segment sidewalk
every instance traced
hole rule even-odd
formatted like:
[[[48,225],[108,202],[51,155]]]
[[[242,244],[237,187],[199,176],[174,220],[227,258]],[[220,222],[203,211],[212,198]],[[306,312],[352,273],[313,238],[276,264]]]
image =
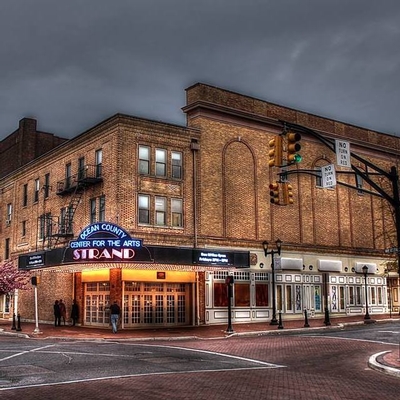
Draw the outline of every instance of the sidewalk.
[[[58,328],[51,324],[39,324],[39,332],[35,333],[35,324],[30,322],[21,322],[20,326],[21,330],[12,329],[12,321],[6,320],[0,320],[0,335],[12,335],[29,338],[38,338],[42,339],[53,338],[68,340],[135,340],[140,341],[147,340],[199,340],[216,339],[243,336],[258,336],[270,334],[276,334],[281,335],[295,331],[310,332],[317,330],[336,330],[351,325],[365,325],[362,315],[355,317],[330,318],[331,326],[325,326],[324,319],[312,318],[308,320],[310,327],[305,327],[305,319],[282,321],[283,328],[279,330],[277,325],[271,325],[267,322],[261,323],[250,323],[232,324],[233,332],[227,332],[228,325],[213,325],[190,327],[175,327],[169,328],[163,327],[151,329],[120,329],[117,334],[112,334],[111,329],[62,325]],[[385,352],[371,356],[369,366],[400,377],[400,349],[396,351]],[[389,319],[387,315],[377,316],[373,315],[373,319],[378,323],[384,323],[399,322],[398,318]]]

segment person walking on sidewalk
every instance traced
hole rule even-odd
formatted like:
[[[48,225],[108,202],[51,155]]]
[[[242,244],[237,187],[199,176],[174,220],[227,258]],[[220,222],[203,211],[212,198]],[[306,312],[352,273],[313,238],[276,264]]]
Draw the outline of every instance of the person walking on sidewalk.
[[[59,305],[59,301],[57,300],[56,299],[53,307],[54,311],[55,322],[55,326],[60,326],[61,324],[61,313]]]
[[[114,302],[110,307],[110,316],[112,328],[112,332],[115,333],[117,333],[117,329],[119,317],[121,312],[120,308],[116,300]]]
[[[76,323],[79,318],[79,308],[77,304],[75,298],[72,303],[71,312],[72,327],[73,325],[74,327]]]

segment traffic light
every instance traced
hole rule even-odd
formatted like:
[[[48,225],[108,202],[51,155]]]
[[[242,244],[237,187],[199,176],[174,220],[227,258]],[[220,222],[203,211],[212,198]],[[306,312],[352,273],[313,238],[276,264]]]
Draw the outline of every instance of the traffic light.
[[[286,205],[292,204],[294,203],[293,196],[293,188],[291,184],[287,182],[284,182],[282,186],[283,201],[285,206]]]
[[[279,205],[280,203],[280,198],[279,200],[280,192],[280,183],[278,182],[274,182],[276,183],[272,183],[269,185],[270,193],[270,202],[273,204]]]
[[[282,150],[282,137],[280,136],[276,136],[275,138],[270,140],[269,143],[270,150],[269,151],[269,167],[278,167],[282,166],[282,157],[283,159]]]
[[[301,150],[300,139],[301,141],[301,134],[297,133],[290,132],[286,134],[287,140],[287,162],[288,164],[297,163],[301,162],[302,158],[300,154],[297,153]]]

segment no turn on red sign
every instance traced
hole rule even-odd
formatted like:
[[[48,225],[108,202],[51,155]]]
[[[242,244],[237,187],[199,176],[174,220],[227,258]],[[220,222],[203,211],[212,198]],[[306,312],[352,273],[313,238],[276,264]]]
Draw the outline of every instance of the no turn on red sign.
[[[332,187],[336,186],[336,175],[335,168],[334,164],[331,164],[321,167],[322,181],[322,187],[325,188]]]

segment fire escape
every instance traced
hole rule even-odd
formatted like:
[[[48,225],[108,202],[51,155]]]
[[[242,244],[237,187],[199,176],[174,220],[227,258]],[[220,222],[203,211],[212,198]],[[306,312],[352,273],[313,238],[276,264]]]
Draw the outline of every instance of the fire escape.
[[[73,226],[74,216],[77,208],[84,193],[87,188],[98,184],[103,181],[102,170],[102,164],[95,165],[86,165],[82,168],[79,169],[77,175],[68,177],[61,181],[57,182],[56,194],[61,197],[67,196],[71,195],[68,205],[61,210],[61,214],[54,223],[56,229],[52,228],[51,239],[51,247],[53,248],[58,244],[60,240],[67,239],[73,237]]]

